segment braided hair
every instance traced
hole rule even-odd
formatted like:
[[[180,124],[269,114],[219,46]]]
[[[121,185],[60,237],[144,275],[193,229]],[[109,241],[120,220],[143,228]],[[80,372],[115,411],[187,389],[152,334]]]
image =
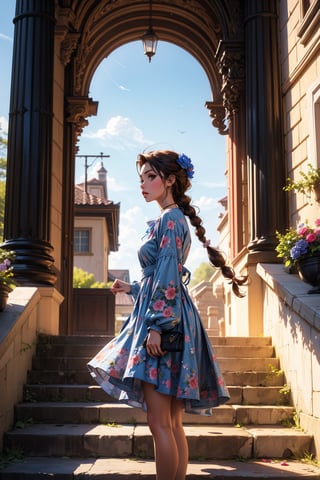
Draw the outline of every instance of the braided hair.
[[[175,181],[172,186],[172,193],[174,201],[188,218],[195,230],[195,234],[199,240],[207,250],[209,261],[215,267],[220,268],[222,273],[225,278],[229,279],[232,284],[232,289],[236,296],[241,298],[245,295],[240,291],[239,286],[247,284],[247,276],[238,277],[230,266],[226,265],[225,259],[221,252],[215,248],[209,245],[210,241],[205,236],[206,231],[202,224],[202,220],[197,214],[195,207],[191,205],[191,197],[185,194],[191,187],[190,179],[193,175],[193,169],[191,174],[186,167],[178,163],[180,157],[178,153],[168,150],[157,150],[146,153],[139,154],[137,160],[137,169],[140,170],[145,163],[149,163],[151,167],[155,170],[164,181],[172,175],[175,175]],[[188,159],[192,168],[194,168],[187,156],[183,156]]]

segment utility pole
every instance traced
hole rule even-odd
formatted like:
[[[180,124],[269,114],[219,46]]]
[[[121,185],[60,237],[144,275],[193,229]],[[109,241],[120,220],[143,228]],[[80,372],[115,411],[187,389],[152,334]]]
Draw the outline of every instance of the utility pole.
[[[104,155],[103,152],[100,152],[100,155],[76,155],[76,158],[84,158],[85,160],[85,191],[87,194],[87,183],[88,179],[87,178],[87,174],[88,168],[90,168],[95,162],[98,158],[102,160],[102,159],[111,157],[109,156],[111,155]],[[89,164],[88,165],[88,160],[89,158],[93,158],[92,162]]]

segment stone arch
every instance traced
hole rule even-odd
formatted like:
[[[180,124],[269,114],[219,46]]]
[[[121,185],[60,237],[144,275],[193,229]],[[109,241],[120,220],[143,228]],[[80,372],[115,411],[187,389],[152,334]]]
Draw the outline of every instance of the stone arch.
[[[60,17],[60,21],[64,23],[64,36],[61,46],[61,56],[64,60],[65,66],[70,60],[73,64],[73,76],[72,95],[81,97],[87,96],[91,80],[94,72],[102,60],[113,50],[132,41],[140,40],[148,25],[149,19],[149,1],[140,1],[124,0],[111,2],[103,1],[98,3],[73,1],[69,9],[64,9],[64,17]],[[212,90],[212,98],[216,100],[221,97],[222,73],[218,68],[215,58],[219,43],[227,40],[239,42],[242,33],[239,28],[240,6],[238,1],[233,2],[205,1],[192,0],[186,1],[174,0],[169,2],[165,1],[153,1],[152,12],[153,24],[160,41],[171,42],[184,49],[198,60],[206,73]],[[65,26],[67,16],[68,27]],[[58,28],[63,29],[58,22]]]
[[[65,320],[69,317],[68,305],[72,294],[72,249],[74,161],[77,139],[87,122],[87,117],[96,113],[97,103],[88,97],[91,79],[100,61],[114,49],[128,42],[140,39],[149,24],[149,0],[27,0],[16,0],[14,53],[8,143],[7,204],[4,248],[13,249],[17,251],[16,272],[21,284],[56,285],[65,298],[63,305]],[[152,24],[160,40],[171,42],[186,50],[198,60],[206,73],[212,90],[212,98],[206,104],[214,127],[228,137],[228,201],[231,260],[248,246],[255,252],[263,252],[258,258],[261,262],[266,251],[273,255],[274,232],[284,224],[284,213],[280,197],[283,168],[282,162],[279,66],[277,59],[277,1],[259,2],[235,0],[154,0],[152,6]],[[265,211],[270,189],[273,193],[272,201]],[[260,61],[260,82],[255,70]]]

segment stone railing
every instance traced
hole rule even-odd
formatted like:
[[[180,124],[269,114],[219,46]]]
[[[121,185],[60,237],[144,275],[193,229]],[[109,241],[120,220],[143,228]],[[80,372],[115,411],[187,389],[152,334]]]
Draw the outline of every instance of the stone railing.
[[[301,281],[297,275],[291,275],[285,272],[282,265],[272,264],[257,264],[257,273],[262,278],[264,335],[272,337],[272,341],[276,350],[276,354],[280,359],[281,368],[285,374],[287,384],[290,388],[293,402],[301,428],[314,435],[316,456],[320,459],[320,294],[308,294],[311,286]]]
[[[16,287],[9,295],[9,301],[4,311],[0,313],[0,431],[0,451],[2,451],[3,433],[12,427],[14,416],[14,405],[23,399],[23,387],[27,380],[27,374],[32,365],[32,358],[35,352],[38,333],[58,334],[59,326],[59,307],[64,298],[54,287]]]

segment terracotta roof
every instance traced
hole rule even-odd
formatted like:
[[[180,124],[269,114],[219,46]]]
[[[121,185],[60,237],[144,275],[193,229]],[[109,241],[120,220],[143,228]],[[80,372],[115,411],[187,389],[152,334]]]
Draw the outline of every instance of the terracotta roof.
[[[75,205],[108,205],[112,204],[112,201],[99,197],[96,196],[90,193],[86,192],[78,185],[76,185],[75,188],[75,196],[74,201]]]

